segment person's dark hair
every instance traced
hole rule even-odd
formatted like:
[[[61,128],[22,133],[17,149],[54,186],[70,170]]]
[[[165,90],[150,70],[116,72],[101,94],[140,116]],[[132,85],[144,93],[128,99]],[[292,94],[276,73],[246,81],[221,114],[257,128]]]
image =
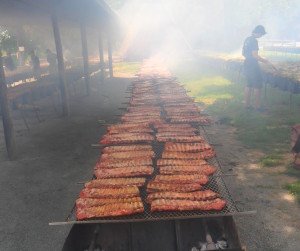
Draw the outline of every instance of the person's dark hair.
[[[256,26],[252,32],[253,33],[258,34],[265,35],[266,33],[264,26],[260,25],[259,25],[257,26]]]

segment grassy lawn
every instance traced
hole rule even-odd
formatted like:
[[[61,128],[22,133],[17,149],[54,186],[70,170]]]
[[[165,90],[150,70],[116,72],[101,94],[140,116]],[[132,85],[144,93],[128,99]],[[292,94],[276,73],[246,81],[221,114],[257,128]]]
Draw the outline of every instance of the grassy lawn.
[[[289,192],[297,197],[299,203],[300,201],[300,181],[297,181],[297,182],[289,184],[288,183],[285,187]]]
[[[288,53],[282,52],[268,51],[260,50],[260,54],[261,56],[269,58],[272,61],[284,61],[282,62],[291,61],[300,61],[300,54]]]
[[[122,74],[135,75],[139,70],[141,66],[141,62],[117,62],[113,64],[114,70],[114,72],[117,74]]]
[[[259,150],[265,153],[265,157],[260,160],[260,164],[265,167],[269,167],[281,165],[288,165],[287,160],[284,159],[284,154],[290,152],[290,136],[291,126],[300,122],[300,95],[293,95],[293,104],[290,108],[289,101],[290,96],[288,92],[284,92],[267,86],[266,93],[263,98],[267,111],[263,113],[255,111],[248,111],[243,106],[243,95],[244,83],[243,79],[236,76],[222,75],[206,67],[196,60],[192,60],[183,62],[172,70],[174,75],[177,76],[190,92],[191,96],[195,97],[196,101],[200,101],[205,103],[208,112],[217,118],[220,122],[229,124],[237,128],[237,138],[243,143],[245,147]],[[293,184],[289,184],[286,188],[290,191],[300,196],[300,189],[299,191],[300,182]]]

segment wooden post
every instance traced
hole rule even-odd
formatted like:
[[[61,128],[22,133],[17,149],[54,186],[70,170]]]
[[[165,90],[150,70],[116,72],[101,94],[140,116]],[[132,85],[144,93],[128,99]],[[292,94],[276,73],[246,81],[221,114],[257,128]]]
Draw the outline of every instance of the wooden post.
[[[0,52],[0,103],[2,115],[3,124],[6,147],[9,159],[11,160],[14,159],[15,155],[15,145],[14,132],[12,120],[10,114],[8,101],[7,96],[7,87],[6,83],[4,70],[3,65],[3,61],[1,51]]]
[[[69,114],[69,97],[67,88],[66,83],[65,70],[62,46],[59,28],[57,17],[55,12],[54,10],[51,17],[53,30],[57,55],[58,65],[58,71],[60,88],[62,101],[62,108],[63,116],[68,116]]]
[[[87,96],[88,95],[90,94],[90,77],[89,70],[88,53],[87,40],[86,31],[86,27],[84,22],[82,21],[80,25],[81,36],[82,44],[82,51],[84,70],[84,75],[86,87]]]
[[[108,40],[107,38],[108,46],[108,54],[109,68],[109,72],[111,79],[113,76],[113,70],[112,55],[112,48],[111,41],[111,37],[112,36],[108,35]]]
[[[98,41],[99,53],[99,57],[100,63],[99,61],[100,66],[101,82],[105,81],[104,80],[105,63],[104,60],[103,45],[103,41],[101,32],[99,32]]]

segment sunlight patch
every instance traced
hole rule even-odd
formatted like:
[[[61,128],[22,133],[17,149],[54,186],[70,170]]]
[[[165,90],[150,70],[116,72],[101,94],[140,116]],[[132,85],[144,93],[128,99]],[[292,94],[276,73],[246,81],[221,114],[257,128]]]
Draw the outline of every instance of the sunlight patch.
[[[254,170],[261,169],[261,166],[259,164],[253,163],[251,164],[249,164],[249,168],[250,170]]]
[[[297,230],[293,227],[289,226],[284,226],[284,231],[289,234],[291,234],[295,232]]]
[[[289,193],[281,193],[280,195],[282,199],[284,199],[286,201],[294,203],[296,200],[295,196]]]
[[[240,173],[240,175],[239,173],[237,178],[242,181],[246,181],[247,179],[245,175],[243,174],[245,173]]]

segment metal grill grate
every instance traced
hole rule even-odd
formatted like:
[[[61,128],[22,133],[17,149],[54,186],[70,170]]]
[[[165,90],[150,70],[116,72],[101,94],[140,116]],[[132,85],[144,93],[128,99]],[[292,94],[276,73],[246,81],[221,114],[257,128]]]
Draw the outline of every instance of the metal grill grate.
[[[66,220],[66,223],[97,223],[120,222],[150,221],[161,220],[179,219],[196,218],[205,217],[222,216],[238,214],[239,211],[230,195],[222,177],[222,172],[219,163],[216,158],[214,158],[209,160],[209,163],[213,164],[217,169],[216,173],[210,177],[209,183],[204,186],[204,189],[209,189],[219,194],[221,198],[225,199],[227,203],[225,208],[221,211],[201,211],[197,210],[193,211],[181,211],[159,212],[150,212],[150,205],[146,201],[147,194],[146,191],[146,187],[141,187],[140,192],[144,206],[145,211],[139,214],[126,216],[116,217],[105,217],[94,219],[80,221],[76,221],[75,212],[75,206],[71,213]],[[164,143],[154,142],[152,146],[156,156],[154,160],[154,172],[149,178],[148,176],[147,182],[153,178],[158,174],[157,161],[161,156],[164,147]],[[200,131],[200,133],[203,137],[203,131]]]
[[[51,223],[51,225],[70,224],[100,223],[126,222],[149,221],[183,219],[194,218],[209,217],[226,216],[249,213],[254,213],[254,211],[246,212],[240,212],[234,202],[228,190],[222,177],[224,175],[222,171],[221,166],[217,158],[216,157],[207,161],[216,167],[217,171],[210,178],[208,183],[202,188],[209,189],[219,194],[221,198],[225,199],[227,203],[224,209],[220,211],[202,211],[198,210],[192,211],[181,211],[159,212],[150,212],[150,205],[146,201],[147,194],[146,187],[139,188],[145,211],[139,214],[119,217],[104,217],[86,220],[78,221],[76,220],[75,211],[75,205],[65,222],[61,222]],[[164,143],[157,142],[153,142],[152,146],[156,156],[153,161],[154,172],[151,176],[147,178],[147,182],[155,177],[158,172],[158,169],[156,164],[158,159],[160,159],[164,148]],[[210,144],[210,140],[205,130],[205,126],[198,123],[191,123],[192,127],[198,128],[198,134],[202,136]],[[162,111],[161,116],[164,120],[165,114],[162,102],[160,105],[162,105]]]
[[[207,217],[226,216],[238,214],[240,212],[233,201],[223,181],[222,177],[211,177],[209,182],[204,188],[212,190],[220,194],[221,197],[227,201],[226,207],[221,211],[181,211],[159,212],[150,212],[150,205],[146,203],[146,188],[141,188],[141,195],[143,202],[145,211],[143,213],[134,215],[117,217],[106,217],[94,219],[80,221],[76,221],[75,212],[75,206],[71,213],[67,218],[65,223],[77,223],[81,224],[86,223],[98,223],[121,222],[151,221],[162,220],[181,219],[196,218]]]

